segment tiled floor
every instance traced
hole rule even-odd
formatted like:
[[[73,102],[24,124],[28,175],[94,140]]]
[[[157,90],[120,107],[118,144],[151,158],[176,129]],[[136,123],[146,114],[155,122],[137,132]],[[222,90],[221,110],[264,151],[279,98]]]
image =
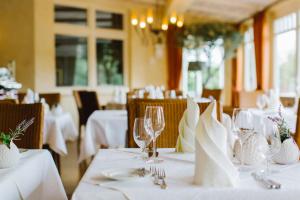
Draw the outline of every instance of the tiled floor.
[[[72,194],[78,184],[79,180],[79,169],[77,161],[77,149],[76,142],[68,142],[67,145],[68,151],[68,155],[64,157],[61,157],[61,175],[64,187],[68,196],[71,197]]]

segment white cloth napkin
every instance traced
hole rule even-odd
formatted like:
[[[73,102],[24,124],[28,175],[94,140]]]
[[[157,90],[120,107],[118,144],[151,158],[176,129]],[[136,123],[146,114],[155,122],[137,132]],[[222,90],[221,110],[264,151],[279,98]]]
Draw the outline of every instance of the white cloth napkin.
[[[23,100],[23,103],[28,104],[30,104],[35,103],[36,95],[33,91],[34,90],[28,89],[26,94]]]
[[[196,128],[195,167],[194,182],[195,184],[207,187],[229,187],[236,186],[238,178],[238,173],[236,169],[229,158],[227,154],[227,133],[225,127],[217,120],[216,113],[216,101],[213,101],[205,111],[200,117],[198,124]]]
[[[50,109],[50,108],[45,99],[43,98],[41,98],[40,102],[41,102],[44,108],[44,113],[47,114],[49,113]]]
[[[61,105],[56,105],[58,106],[53,106],[51,110],[51,113],[55,116],[61,116],[63,114],[63,110]]]
[[[179,135],[177,140],[176,149],[177,152],[194,152],[195,150],[195,129],[199,119],[199,107],[198,105],[192,98],[188,97],[187,100],[187,108],[185,111],[179,124]]]

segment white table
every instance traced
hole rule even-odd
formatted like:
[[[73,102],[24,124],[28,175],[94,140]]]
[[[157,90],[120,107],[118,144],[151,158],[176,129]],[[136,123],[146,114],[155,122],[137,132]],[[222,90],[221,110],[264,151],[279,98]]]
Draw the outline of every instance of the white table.
[[[66,194],[59,175],[56,167],[54,163],[51,155],[48,151],[44,150],[30,150],[23,153],[20,161],[15,167],[4,169],[0,169],[0,199],[7,200],[21,200],[25,199],[36,200],[63,200],[67,199]]]
[[[165,161],[157,166],[164,168],[166,172],[168,188],[164,190],[153,184],[151,177],[146,178],[121,182],[122,181],[113,181],[103,178],[100,171],[108,169],[132,167],[145,167],[145,162],[135,158],[136,149],[111,149],[99,151],[85,174],[73,194],[72,200],[82,200],[87,199],[91,200],[102,199],[107,199],[154,200],[168,200],[195,199],[216,200],[220,199],[225,200],[232,200],[239,199],[248,200],[252,199],[261,200],[270,199],[275,200],[279,199],[298,200],[300,196],[300,163],[287,166],[280,165],[272,166],[277,168],[280,172],[272,176],[272,179],[281,183],[283,187],[279,190],[268,190],[262,187],[254,181],[249,172],[244,172],[240,174],[240,182],[238,187],[232,188],[206,188],[199,186],[193,185],[194,163],[194,154],[174,153],[174,149],[164,149],[164,153],[160,155]]]
[[[52,150],[60,155],[64,156],[68,154],[67,153],[66,141],[75,141],[78,136],[78,132],[76,128],[73,120],[70,114],[68,113],[63,113],[59,115],[54,115],[50,113],[45,114],[44,134],[43,143],[49,145]]]
[[[86,159],[91,156],[96,154],[100,146],[103,145],[107,146],[110,148],[125,147],[126,143],[127,121],[127,110],[100,110],[94,112],[89,118],[87,122],[85,133],[81,143],[79,161]]]

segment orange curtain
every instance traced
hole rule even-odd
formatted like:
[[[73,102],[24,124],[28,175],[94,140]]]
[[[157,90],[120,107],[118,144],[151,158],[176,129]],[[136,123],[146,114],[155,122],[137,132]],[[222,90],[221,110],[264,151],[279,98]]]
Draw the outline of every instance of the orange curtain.
[[[170,25],[167,32],[167,38],[166,43],[167,49],[167,55],[168,75],[168,88],[177,90],[179,87],[181,77],[182,69],[182,48],[177,45],[177,41],[176,36],[177,29],[175,25]]]
[[[269,79],[268,75],[269,63],[268,64],[269,58],[269,46],[268,44],[269,40],[269,36],[268,25],[266,17],[265,12],[260,12],[254,16],[253,31],[254,29],[254,38],[255,54],[256,64],[257,86],[257,90],[264,90],[268,89],[268,83]]]
[[[232,106],[234,107],[238,107],[239,105],[239,92],[242,90],[243,86],[242,73],[243,75],[243,57],[242,48],[238,48],[237,51],[236,57],[232,58],[231,62],[232,64]]]

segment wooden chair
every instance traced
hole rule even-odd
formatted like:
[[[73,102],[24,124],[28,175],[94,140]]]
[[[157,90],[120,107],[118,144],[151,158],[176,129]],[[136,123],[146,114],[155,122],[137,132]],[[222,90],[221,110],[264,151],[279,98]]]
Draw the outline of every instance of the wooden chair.
[[[186,99],[165,99],[161,100],[143,99],[136,99],[128,104],[128,138],[128,147],[137,147],[134,141],[132,132],[133,132],[134,119],[137,117],[143,117],[145,112],[146,106],[162,106],[164,110],[165,123],[165,127],[163,132],[158,138],[157,143],[157,147],[162,148],[175,148],[177,139],[179,133],[178,130],[178,126],[184,112],[187,106],[187,102]],[[201,114],[207,107],[210,103],[199,103],[200,110]],[[218,102],[218,119],[221,119],[222,108]]]
[[[60,93],[40,93],[39,95],[41,100],[41,98],[44,98],[46,102],[49,106],[50,108],[56,105],[60,104],[61,100],[61,96]]]
[[[0,104],[17,104],[18,102],[18,100],[14,99],[2,99],[4,100],[0,100]]]
[[[257,99],[258,96],[264,94],[264,92],[263,90],[259,90],[257,91],[249,92],[243,91],[237,92],[236,96],[235,94],[236,101],[235,99],[236,105],[235,104],[234,107],[245,108],[251,108],[256,107],[256,103]]]
[[[300,147],[300,101],[299,99],[298,106],[297,117],[296,128],[296,132],[294,136],[294,138],[299,147]]]
[[[18,96],[18,102],[21,103],[22,103],[26,95],[26,93],[19,93],[17,94]]]
[[[280,97],[280,100],[283,106],[286,107],[293,107],[296,102],[295,101],[295,97]]]
[[[34,123],[27,129],[25,133],[20,140],[14,141],[19,148],[37,149],[41,149],[43,145],[43,129],[44,121],[43,106],[39,103],[34,104],[0,104],[0,131],[9,131],[9,129],[14,129],[18,124],[24,120],[28,120],[34,117]]]
[[[220,101],[221,99],[222,90],[220,89],[203,89],[202,97],[206,98],[210,98],[213,97],[213,99],[217,100],[215,101]]]

